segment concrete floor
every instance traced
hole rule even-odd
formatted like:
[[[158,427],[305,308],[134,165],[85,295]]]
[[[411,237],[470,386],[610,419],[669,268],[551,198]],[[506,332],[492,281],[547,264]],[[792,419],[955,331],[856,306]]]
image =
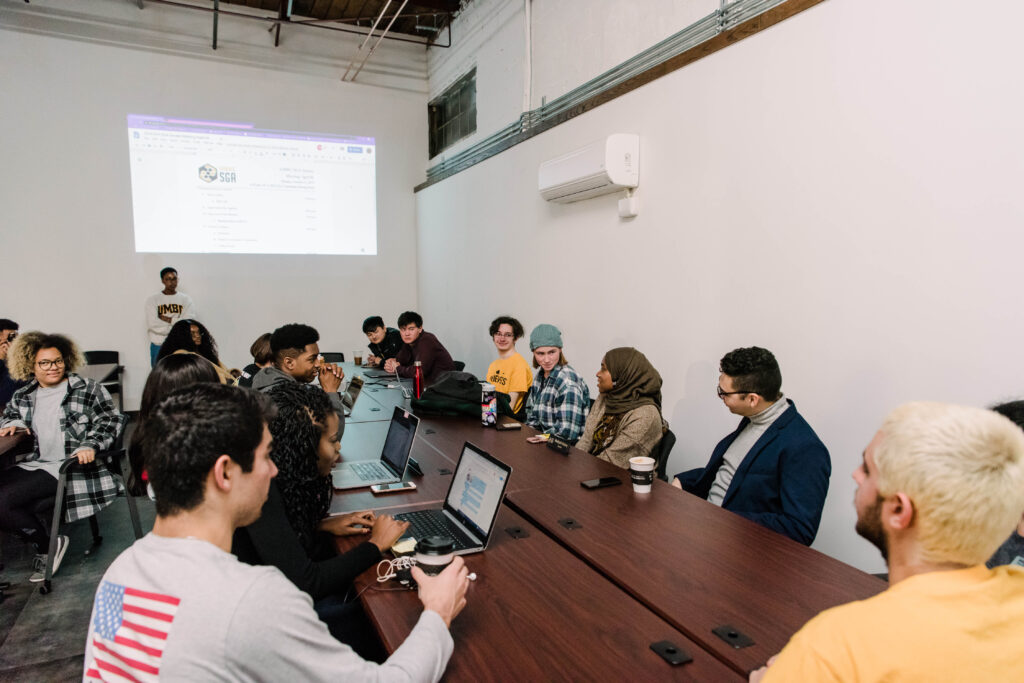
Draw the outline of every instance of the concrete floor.
[[[102,543],[87,556],[86,552],[93,544],[88,521],[84,520],[63,527],[63,532],[70,537],[70,545],[62,564],[52,583],[52,592],[46,595],[39,594],[38,585],[27,581],[32,573],[33,549],[14,537],[3,537],[3,568],[0,572],[0,579],[12,583],[0,608],[0,681],[81,681],[84,650],[95,590],[105,570],[116,557],[135,540],[125,498],[120,498],[98,514]],[[138,498],[138,503],[144,534],[152,528],[155,512],[153,505],[147,498]]]

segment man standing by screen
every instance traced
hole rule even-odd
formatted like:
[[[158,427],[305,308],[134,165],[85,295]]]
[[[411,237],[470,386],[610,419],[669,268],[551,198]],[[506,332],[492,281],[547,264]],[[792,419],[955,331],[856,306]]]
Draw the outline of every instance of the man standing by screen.
[[[162,291],[149,297],[146,302],[146,312],[148,332],[150,343],[151,366],[155,364],[158,352],[174,323],[182,319],[196,318],[194,303],[187,294],[177,292],[178,282],[178,272],[172,267],[166,267],[160,271],[160,277],[164,287]]]

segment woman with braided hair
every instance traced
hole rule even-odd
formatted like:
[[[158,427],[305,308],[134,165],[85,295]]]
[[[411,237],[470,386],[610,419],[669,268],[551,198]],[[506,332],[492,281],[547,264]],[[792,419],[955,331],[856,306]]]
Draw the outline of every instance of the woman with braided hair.
[[[333,491],[330,472],[339,459],[338,418],[324,392],[318,388],[293,382],[281,382],[267,392],[277,407],[277,415],[268,426],[273,438],[271,456],[279,472],[272,482],[260,518],[252,524],[236,530],[232,550],[241,560],[250,564],[275,566],[300,589],[310,595],[319,614],[336,638],[354,645],[348,632],[353,609],[358,616],[358,602],[345,603],[343,597],[355,577],[380,561],[382,552],[391,547],[405,531],[409,524],[369,511],[327,517]],[[333,538],[337,535],[368,535],[369,539],[344,554],[338,554]]]

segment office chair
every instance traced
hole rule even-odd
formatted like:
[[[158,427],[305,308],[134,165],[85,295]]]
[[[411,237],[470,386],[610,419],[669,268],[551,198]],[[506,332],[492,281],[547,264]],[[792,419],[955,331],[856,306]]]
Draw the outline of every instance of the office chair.
[[[322,354],[324,362],[335,363],[341,363],[345,362],[345,358],[344,353],[332,352],[323,352]]]
[[[115,351],[99,350],[94,351],[85,351],[83,354],[87,365],[117,364],[117,366],[115,378],[101,383],[109,393],[117,395],[119,411],[124,413],[123,398],[123,386],[122,382],[123,368],[119,363],[119,352]]]
[[[668,458],[676,441],[676,437],[673,432],[669,429],[664,434],[661,440],[652,452],[651,457],[655,458],[656,464],[656,473],[659,479],[663,481],[669,481],[666,472]]]

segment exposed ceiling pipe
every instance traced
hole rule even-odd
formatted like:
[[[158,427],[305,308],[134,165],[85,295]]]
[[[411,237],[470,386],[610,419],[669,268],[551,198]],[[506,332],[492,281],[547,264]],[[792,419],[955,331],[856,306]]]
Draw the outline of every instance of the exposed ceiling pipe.
[[[524,0],[524,16],[525,34],[523,99],[522,110],[523,113],[529,112],[532,108],[532,6],[532,0]]]
[[[362,36],[366,35],[364,31],[344,27],[329,25],[312,21],[290,21],[289,25],[306,25],[312,28],[348,33]],[[221,9],[217,12],[223,16],[228,16],[274,24],[280,21],[277,16],[260,16]],[[213,7],[199,6],[173,0],[148,0],[151,3],[210,13],[214,12]],[[428,40],[400,37],[395,35],[388,35],[387,39],[402,42],[407,42],[422,46],[434,46],[446,48],[450,47],[451,43],[444,45],[432,42],[433,38]],[[334,20],[334,23],[344,23],[350,20]],[[142,0],[138,3],[142,5]]]
[[[362,69],[366,62],[382,41],[391,28],[397,18],[408,2],[410,0],[404,0],[398,11],[394,16],[376,42],[371,48],[362,61],[350,80],[354,81]]]
[[[345,81],[357,58],[369,41],[373,34],[373,33],[381,19],[385,14],[392,0],[387,0],[380,13],[373,23],[369,31],[357,50],[346,71],[341,80]]]

